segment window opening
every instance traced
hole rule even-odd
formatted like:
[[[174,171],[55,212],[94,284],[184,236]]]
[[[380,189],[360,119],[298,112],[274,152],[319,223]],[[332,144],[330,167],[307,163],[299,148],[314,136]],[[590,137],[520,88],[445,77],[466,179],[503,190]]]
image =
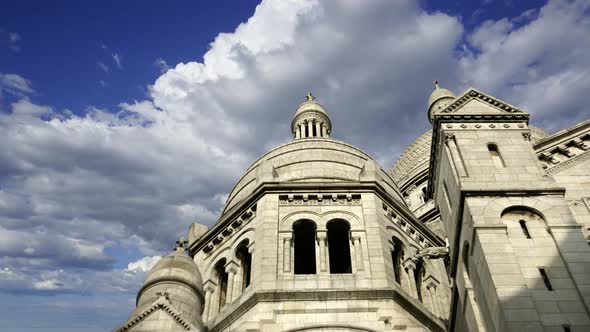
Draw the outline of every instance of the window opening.
[[[330,267],[330,273],[335,274],[352,273],[350,250],[350,227],[347,222],[341,220],[328,223],[327,228],[328,243]]]
[[[228,275],[225,271],[225,260],[221,260],[223,261],[218,262],[215,268],[218,275],[219,298],[219,309],[221,309],[226,303],[227,291],[228,279]]]
[[[548,277],[546,273],[545,268],[538,268],[544,283],[548,291],[553,291],[553,288]]]
[[[531,236],[529,232],[528,228],[526,224],[526,221],[521,219],[519,222],[521,228],[523,232],[523,233],[527,239],[531,239]]]
[[[252,256],[249,252],[247,246],[249,241],[247,240],[241,244],[236,253],[236,255],[240,262],[241,270],[243,279],[242,280],[242,290],[246,289],[250,285],[251,277],[251,266]]]
[[[308,220],[297,221],[293,226],[294,248],[294,274],[316,274],[316,257],[315,253],[316,239],[316,228],[314,223]]]
[[[505,168],[506,166],[504,161],[501,155],[500,154],[498,147],[496,144],[488,144],[488,149],[493,162],[496,167],[501,168]]]
[[[402,242],[398,238],[394,237],[392,239],[393,245],[393,249],[391,253],[394,273],[394,276],[397,283],[401,285],[401,279],[402,263],[404,255],[404,250]]]

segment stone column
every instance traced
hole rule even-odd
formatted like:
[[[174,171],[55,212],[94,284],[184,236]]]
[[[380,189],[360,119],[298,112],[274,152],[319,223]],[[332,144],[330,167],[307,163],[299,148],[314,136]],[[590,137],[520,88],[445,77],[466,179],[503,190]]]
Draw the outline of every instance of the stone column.
[[[232,261],[229,261],[226,265],[226,273],[228,274],[228,278],[226,296],[226,305],[231,303],[233,299],[234,280],[235,274],[236,274],[238,270],[237,269],[236,263]]]
[[[300,133],[301,135],[300,126],[298,125],[296,125],[295,132],[295,137],[296,139],[300,139],[301,137]]]
[[[427,287],[431,300],[432,307],[432,311],[436,316],[440,317],[441,313],[439,307],[438,298],[436,292],[436,284],[432,282],[427,285]]]
[[[315,121],[316,133],[316,137],[321,137],[321,125],[319,121]]]
[[[321,126],[321,137],[326,137],[326,127],[324,123],[322,121]]]
[[[238,298],[239,298],[242,292],[242,288],[244,279],[244,270],[242,264],[240,264],[238,271],[234,276],[234,278],[232,296],[231,302],[232,302]]]
[[[462,159],[455,141],[455,136],[453,135],[449,135],[447,134],[445,138],[445,142],[449,149],[451,154],[452,159],[458,174],[461,177],[466,177],[468,176]]]
[[[290,236],[283,239],[283,271],[286,272],[290,272],[292,263],[291,260],[291,238]]]
[[[212,295],[214,291],[216,285],[211,281],[206,281],[204,287],[205,295],[205,299],[204,308],[202,316],[204,322],[208,321],[210,314],[209,312],[211,307]]]
[[[362,248],[360,240],[360,236],[357,235],[352,237],[354,250],[354,254],[356,266],[357,271],[363,271],[364,269],[364,265],[362,252]]]
[[[308,126],[308,137],[313,137],[313,122],[312,120],[308,120],[307,122]]]
[[[405,261],[403,265],[403,269],[407,270],[407,274],[409,289],[410,294],[415,298],[418,299],[418,295],[416,285],[414,274],[415,273],[416,265],[414,261],[410,258]]]
[[[317,231],[317,240],[319,245],[320,267],[320,271],[322,272],[326,272],[328,271],[327,266],[327,262],[328,260],[326,246],[327,235],[325,231]]]

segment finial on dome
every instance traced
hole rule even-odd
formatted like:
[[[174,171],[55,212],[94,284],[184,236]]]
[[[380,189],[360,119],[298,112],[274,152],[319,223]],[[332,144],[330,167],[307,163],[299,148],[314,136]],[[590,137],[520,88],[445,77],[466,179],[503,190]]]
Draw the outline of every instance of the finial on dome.
[[[306,96],[307,102],[312,102],[316,99],[315,98],[310,91]]]
[[[176,240],[176,244],[175,249],[176,252],[183,253],[186,251],[188,243],[189,242],[182,237],[178,239],[180,240]]]
[[[440,88],[438,82],[438,80],[434,80],[433,82],[434,84],[435,90]]]

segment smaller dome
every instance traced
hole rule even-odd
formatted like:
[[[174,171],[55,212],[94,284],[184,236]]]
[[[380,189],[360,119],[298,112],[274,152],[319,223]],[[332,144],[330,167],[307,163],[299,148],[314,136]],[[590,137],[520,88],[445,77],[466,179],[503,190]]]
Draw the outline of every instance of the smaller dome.
[[[430,120],[432,121],[433,115],[433,109],[432,109],[435,103],[444,99],[447,99],[448,103],[449,102],[457,97],[449,90],[444,88],[440,88],[437,81],[435,79],[434,84],[435,88],[433,92],[431,94],[428,101],[428,115]]]
[[[322,105],[315,101],[315,97],[311,95],[311,93],[310,92],[307,96],[307,100],[301,104],[298,108],[295,113],[294,118],[303,113],[308,112],[318,112],[322,113],[327,116],[327,112],[326,111]]]
[[[159,281],[167,281],[171,279],[174,279],[190,286],[198,290],[202,291],[202,279],[198,268],[195,262],[188,256],[182,252],[176,251],[162,258],[149,272],[145,280],[144,285],[153,284]]]

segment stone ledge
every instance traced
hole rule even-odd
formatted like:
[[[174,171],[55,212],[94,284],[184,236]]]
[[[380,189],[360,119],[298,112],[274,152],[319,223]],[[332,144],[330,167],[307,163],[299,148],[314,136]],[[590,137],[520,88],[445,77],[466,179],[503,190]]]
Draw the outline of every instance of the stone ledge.
[[[415,318],[427,327],[432,331],[446,331],[446,328],[442,321],[433,315],[426,309],[422,303],[395,288],[383,288],[381,289],[330,290],[300,290],[278,291],[258,291],[254,293],[248,298],[239,302],[235,302],[228,307],[227,314],[223,313],[214,320],[209,328],[209,332],[216,332],[221,331],[226,328],[255,305],[260,302],[302,301],[329,301],[340,300],[344,301],[351,300],[391,300],[396,302]]]

